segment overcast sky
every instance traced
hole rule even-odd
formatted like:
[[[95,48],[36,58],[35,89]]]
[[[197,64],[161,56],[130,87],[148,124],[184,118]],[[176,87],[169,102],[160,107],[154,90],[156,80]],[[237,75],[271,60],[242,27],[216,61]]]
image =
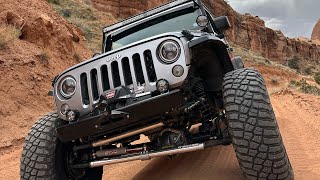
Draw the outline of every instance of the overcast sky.
[[[297,37],[302,36],[310,38],[311,36],[312,30],[317,21],[320,17],[320,0],[227,0],[236,11],[242,14],[248,12],[253,15],[261,18],[266,21],[266,26],[275,29],[281,30],[286,36],[293,37]]]

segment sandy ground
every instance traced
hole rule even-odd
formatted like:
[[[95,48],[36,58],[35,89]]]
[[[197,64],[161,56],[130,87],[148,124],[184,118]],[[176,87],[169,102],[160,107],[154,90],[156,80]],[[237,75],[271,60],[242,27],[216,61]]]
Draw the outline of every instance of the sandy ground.
[[[286,90],[281,92],[273,94],[271,98],[282,134],[295,174],[296,179],[302,179],[315,180],[320,178],[320,97],[289,91]],[[235,156],[232,146],[219,146],[197,152],[181,155],[172,160],[165,158],[157,158],[150,161],[143,161],[132,162],[116,165],[105,166],[105,170],[104,179],[118,180],[137,179],[135,180],[146,179],[216,179],[227,179],[231,180],[239,179],[243,179],[242,175]],[[0,149],[0,179],[8,180],[19,179],[19,162],[22,142],[17,142],[16,146],[9,149]]]
[[[0,81],[0,180],[12,180],[19,179],[19,165],[22,143],[27,131],[36,120],[46,112],[51,111],[53,99],[46,95],[51,88],[50,81],[55,75],[79,61],[78,56],[86,59],[91,56],[91,52],[85,46],[83,34],[76,28],[56,13],[46,1],[40,0],[7,1],[0,0],[0,23],[8,23],[13,20],[11,25],[21,24],[24,33],[22,37],[11,42],[5,49],[0,51],[0,77]],[[320,99],[313,96],[299,93],[284,92],[271,96],[282,133],[297,179],[319,179],[320,173],[320,124]],[[133,162],[116,165],[106,166],[104,179],[126,180],[131,179],[242,179],[241,173],[231,145],[226,147],[216,147],[197,152],[182,155],[172,160],[164,158],[158,158],[151,161]],[[265,77],[267,84],[274,80],[278,82],[269,92],[274,93],[287,86],[289,81],[299,77],[294,74],[263,64],[258,65],[254,62],[254,66],[258,68]],[[4,14],[8,9],[15,18],[4,18]],[[42,59],[40,55],[49,55],[49,60]]]

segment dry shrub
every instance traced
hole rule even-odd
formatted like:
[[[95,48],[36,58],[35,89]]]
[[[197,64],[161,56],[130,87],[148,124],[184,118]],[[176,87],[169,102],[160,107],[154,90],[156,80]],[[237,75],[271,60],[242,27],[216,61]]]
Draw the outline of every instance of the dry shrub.
[[[60,5],[61,3],[61,1],[59,0],[48,0],[48,2],[53,4]]]
[[[279,85],[278,79],[274,78],[271,79],[271,84],[274,85]]]
[[[93,51],[93,52],[97,52],[101,50],[101,28],[113,22],[116,22],[114,18],[107,11],[106,13],[97,11],[92,5],[91,0],[48,0],[53,8],[58,13],[67,20],[78,27],[83,33],[86,39],[87,47]]]
[[[74,54],[74,60],[75,58],[76,62],[80,63],[81,61],[81,56],[77,53]]]
[[[306,75],[310,75],[314,72],[312,72],[312,68],[310,65],[308,68],[307,66],[304,70],[304,72]]]
[[[45,52],[40,53],[38,56],[39,59],[42,64],[46,66],[50,63],[49,62],[50,57],[48,53],[44,51]]]
[[[84,33],[85,37],[88,41],[91,41],[93,37],[94,36],[92,27],[86,22],[87,21],[81,18],[75,17],[71,17],[73,18],[68,18],[69,22],[73,23],[74,24]]]
[[[301,91],[305,93],[312,94],[320,96],[320,90],[317,86],[311,85],[308,83],[307,82],[305,79],[302,79],[299,81],[292,80],[289,85],[291,87],[296,87]]]
[[[0,24],[0,49],[3,49],[7,44],[16,39],[18,39],[21,34],[21,31],[13,26],[2,24]]]
[[[320,72],[318,73],[316,73],[316,75],[314,77],[315,82],[320,85]]]

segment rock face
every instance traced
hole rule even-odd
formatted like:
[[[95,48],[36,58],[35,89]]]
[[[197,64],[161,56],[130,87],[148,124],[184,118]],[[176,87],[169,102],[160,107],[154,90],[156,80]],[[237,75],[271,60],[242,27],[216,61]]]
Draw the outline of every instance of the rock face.
[[[0,143],[0,151],[5,147],[11,146],[13,142],[23,140],[31,124],[37,119],[42,116],[44,112],[52,111],[52,105],[53,99],[47,96],[47,92],[52,88],[50,83],[53,77],[72,65],[78,63],[76,55],[84,59],[91,57],[91,52],[85,46],[83,34],[78,28],[68,22],[56,13],[47,1],[39,0],[22,0],[10,1],[0,0],[0,24],[3,26],[13,26],[21,32],[20,37],[13,40],[0,50]]]
[[[320,19],[319,19],[314,28],[312,34],[311,39],[316,41],[320,41]]]
[[[14,26],[20,29],[21,28],[22,28],[25,22],[23,18],[22,18],[17,14],[9,10],[5,11],[4,11],[0,13],[0,22],[13,26]]]
[[[320,46],[318,46],[314,43],[302,40],[288,38],[280,31],[273,30],[269,28],[265,27],[264,21],[258,17],[254,17],[249,14],[242,15],[233,10],[229,5],[222,0],[206,0],[207,4],[211,7],[212,12],[217,16],[223,15],[227,15],[231,21],[232,27],[227,33],[227,36],[230,41],[245,48],[253,50],[261,54],[261,55],[274,61],[285,63],[286,61],[294,56],[298,56],[302,61],[306,60],[311,63],[315,63],[319,62],[320,56]]]
[[[122,0],[92,0],[93,6],[100,11],[109,12],[116,18],[121,19],[126,18],[135,14],[137,14],[141,12],[161,4],[162,4],[169,1],[167,0],[156,0],[158,1],[153,0],[149,1],[145,0],[136,0],[132,1]]]
[[[60,52],[66,54],[71,53],[75,51],[75,47],[73,43],[79,42],[80,38],[78,33],[75,28],[72,28],[68,23],[63,26],[59,25],[50,17],[44,14],[42,14],[31,22],[26,24],[22,29],[22,34],[20,38],[39,45],[44,48],[51,47],[57,45],[61,45],[56,47]],[[50,41],[47,40],[50,39]]]
[[[257,16],[255,17],[248,14],[241,15],[231,8],[232,7],[222,0],[205,0],[205,1],[212,11],[213,14],[217,16],[224,15],[228,16],[233,27],[226,33],[229,40],[235,44],[247,49],[250,49],[261,54],[261,55],[274,61],[277,61],[282,63],[286,63],[286,61],[294,56],[298,56],[302,60],[307,60],[312,63],[318,62],[320,58],[320,46],[314,43],[302,40],[288,38],[280,31],[276,31],[269,28],[265,27],[265,22]],[[157,0],[138,0],[132,1],[116,0],[91,0],[97,9],[110,12],[117,18],[125,18],[143,11],[144,10],[151,8],[169,1],[170,0],[163,0],[159,1]],[[318,21],[318,36],[316,31],[314,36],[320,37],[319,36],[320,23]]]
[[[206,0],[206,3],[211,7],[212,13],[218,16],[224,15],[228,16],[232,24],[232,28],[226,33],[229,40],[235,44],[247,49],[250,49],[261,54],[262,56],[281,63],[285,64],[287,60],[297,55],[302,61],[306,60],[312,64],[318,62],[320,58],[320,47],[313,43],[307,41],[295,39],[287,38],[281,31],[277,31],[266,27],[264,21],[258,17],[254,17],[249,14],[242,15],[233,10],[227,3],[222,0]]]

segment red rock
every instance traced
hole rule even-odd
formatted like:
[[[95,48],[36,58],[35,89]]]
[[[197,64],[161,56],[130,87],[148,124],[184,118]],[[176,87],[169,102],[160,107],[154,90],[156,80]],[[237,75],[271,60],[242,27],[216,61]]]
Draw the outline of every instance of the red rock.
[[[311,35],[311,40],[320,41],[320,18],[313,29],[312,36]]]
[[[50,17],[45,14],[41,14],[40,16],[32,21],[27,22],[22,28],[21,33],[22,31],[21,39],[23,39],[30,42],[46,48],[56,45],[58,45],[57,49],[64,53],[74,52],[75,48],[73,42],[79,42],[81,36],[78,32],[76,28],[72,27],[68,24],[62,25],[58,24],[54,19]],[[47,40],[50,39],[50,41]]]
[[[0,22],[5,23],[9,25],[10,25],[14,26],[18,28],[22,28],[22,26],[23,26],[25,22],[23,18],[22,18],[17,14],[11,11],[4,11],[0,13]]]
[[[249,14],[242,15],[233,10],[232,7],[222,0],[204,0],[208,5],[212,11],[212,13],[218,16],[224,15],[228,16],[232,24],[232,28],[226,32],[228,39],[232,42],[245,48],[250,49],[261,54],[261,55],[274,61],[277,61],[281,63],[286,63],[287,59],[291,58],[294,56],[298,56],[301,60],[315,63],[319,62],[320,56],[320,46],[308,41],[303,40],[299,39],[294,39],[288,38],[280,31],[276,31],[266,27],[264,21],[258,17],[254,17]]]
[[[145,0],[136,0],[132,1],[118,0],[92,0],[93,6],[100,11],[109,12],[116,18],[118,18],[122,19],[139,13],[166,2],[168,2],[168,0],[160,0],[156,1],[154,0],[149,1]]]

